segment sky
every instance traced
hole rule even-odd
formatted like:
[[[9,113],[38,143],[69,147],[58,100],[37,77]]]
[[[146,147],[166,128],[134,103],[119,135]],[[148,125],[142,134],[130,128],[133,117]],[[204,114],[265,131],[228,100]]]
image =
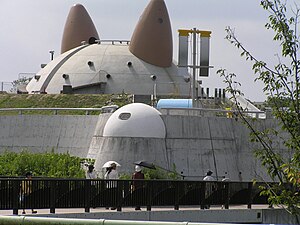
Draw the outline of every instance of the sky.
[[[80,3],[85,7],[93,21],[101,39],[129,40],[141,14],[150,0],[39,0],[0,0],[0,25],[1,29],[0,36],[0,82],[10,82],[27,73],[37,73],[40,69],[40,65],[50,61],[50,49],[55,51],[54,57],[58,56],[60,52],[62,34],[68,13],[73,4]],[[191,29],[208,30],[212,31],[210,43],[210,63],[214,68],[210,69],[210,76],[202,78],[202,84],[204,88],[210,88],[212,94],[214,88],[225,88],[225,84],[216,71],[221,68],[236,74],[238,81],[242,83],[242,87],[245,97],[253,101],[262,101],[266,99],[262,91],[263,83],[254,82],[255,77],[251,69],[251,64],[240,57],[240,51],[228,42],[225,38],[225,29],[228,25],[234,29],[236,35],[246,47],[259,59],[274,62],[278,48],[272,40],[274,34],[270,31],[266,30],[264,26],[268,19],[268,14],[260,5],[260,0],[165,0],[170,17],[173,35],[174,59],[177,61],[178,29]]]

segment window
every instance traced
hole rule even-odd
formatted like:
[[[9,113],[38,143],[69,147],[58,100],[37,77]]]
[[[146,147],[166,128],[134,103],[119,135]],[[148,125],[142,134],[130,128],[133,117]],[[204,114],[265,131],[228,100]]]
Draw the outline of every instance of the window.
[[[122,113],[119,115],[119,119],[122,120],[127,120],[131,117],[131,113]]]

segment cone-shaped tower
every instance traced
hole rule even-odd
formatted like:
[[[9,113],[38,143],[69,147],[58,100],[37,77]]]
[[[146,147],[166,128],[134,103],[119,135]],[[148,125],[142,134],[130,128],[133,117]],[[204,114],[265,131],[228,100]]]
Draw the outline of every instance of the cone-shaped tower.
[[[151,64],[162,67],[167,67],[171,66],[172,62],[173,49],[172,36],[171,26],[169,17],[167,9],[164,0],[152,0],[145,9],[136,27],[132,36],[130,45],[129,49],[131,53],[143,60]]]
[[[61,53],[63,53],[73,48],[80,46],[82,41],[86,41],[87,42],[92,43],[99,38],[97,31],[93,23],[93,22],[85,8],[80,4],[75,4],[70,10],[66,22],[64,29],[61,47]]]

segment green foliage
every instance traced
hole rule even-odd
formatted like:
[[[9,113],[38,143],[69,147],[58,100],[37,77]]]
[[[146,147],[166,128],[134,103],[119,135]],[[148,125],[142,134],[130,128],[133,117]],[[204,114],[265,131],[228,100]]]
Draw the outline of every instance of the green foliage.
[[[31,171],[34,176],[46,177],[67,178],[84,178],[85,172],[81,166],[82,159],[78,157],[72,156],[67,153],[56,153],[52,152],[40,153],[32,153],[23,150],[23,151],[19,153],[11,152],[7,151],[0,155],[0,176],[24,176],[25,172]]]
[[[262,193],[268,195],[270,203],[274,204],[287,206],[287,210],[291,213],[295,214],[299,213],[300,202],[299,195],[300,183],[299,179],[300,167],[300,85],[300,79],[299,75],[300,69],[300,61],[298,58],[299,46],[299,35],[298,31],[300,10],[294,2],[289,6],[287,1],[275,0],[261,0],[261,5],[269,14],[269,22],[265,24],[266,29],[273,30],[274,34],[273,41],[278,42],[281,49],[281,56],[278,56],[278,61],[277,65],[271,67],[265,62],[260,60],[250,53],[245,47],[237,38],[234,32],[230,27],[226,28],[227,35],[226,38],[229,42],[241,50],[241,56],[253,63],[252,69],[256,76],[256,81],[262,81],[264,84],[263,92],[268,96],[268,105],[272,108],[272,112],[275,118],[277,118],[281,125],[280,129],[270,128],[263,130],[258,129],[241,113],[239,114],[251,132],[251,140],[261,145],[255,150],[255,154],[266,168],[270,176],[275,180],[280,182],[279,185],[266,186]],[[228,87],[227,90],[231,95],[238,109],[240,108],[236,98],[241,92],[239,88],[241,84],[235,81],[236,75],[232,73],[228,73],[222,69],[217,72],[224,78],[224,80]],[[281,139],[287,150],[284,155],[275,150],[279,145],[273,141]],[[287,158],[288,153],[292,156]]]

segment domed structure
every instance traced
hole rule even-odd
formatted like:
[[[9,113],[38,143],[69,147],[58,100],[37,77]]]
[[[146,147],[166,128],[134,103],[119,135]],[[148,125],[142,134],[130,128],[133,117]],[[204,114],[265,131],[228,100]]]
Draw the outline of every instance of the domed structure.
[[[121,43],[112,45],[108,44],[100,44],[84,45],[71,50],[59,56],[52,61],[36,75],[36,78],[31,80],[27,87],[28,93],[46,93],[50,94],[65,93],[100,93],[98,94],[129,93],[139,95],[151,95],[155,94],[164,95],[188,95],[189,83],[186,83],[183,76],[179,72],[177,68],[173,63],[171,67],[166,68],[158,67],[145,62],[132,54],[128,49],[128,45]]]
[[[68,93],[91,94],[115,94],[124,93],[133,94],[141,99],[146,98],[148,103],[150,100],[150,96],[183,96],[188,97],[190,92],[190,84],[188,80],[189,75],[186,68],[178,68],[172,61],[172,39],[169,18],[165,4],[163,0],[152,0],[146,8],[141,20],[139,22],[132,38],[132,43],[129,41],[114,41],[96,40],[98,35],[91,20],[83,6],[79,5],[75,5],[71,10],[67,20],[64,32],[62,44],[62,54],[57,57],[38,72],[34,78],[29,83],[26,88],[28,94],[37,93],[46,93],[51,94]],[[157,34],[148,35],[150,30]],[[94,41],[87,41],[86,38],[92,38]],[[85,42],[78,46],[84,40]],[[147,45],[143,42],[147,41]]]
[[[163,121],[160,116],[160,112],[154,108],[142,103],[132,103],[121,108],[114,112],[108,120],[104,128],[103,133],[103,137],[134,137],[161,138],[165,138],[166,132],[165,126]]]
[[[142,103],[133,103],[122,107],[113,113],[107,120],[100,115],[98,122],[89,150],[87,157],[95,159],[95,166],[96,170],[101,171],[102,165],[109,160],[114,160],[118,162],[122,165],[119,171],[130,171],[134,162],[142,159],[151,162],[155,163],[155,165],[162,166],[165,168],[170,169],[166,147],[166,128],[160,112],[154,108]],[[103,126],[97,126],[101,124],[106,124]]]

